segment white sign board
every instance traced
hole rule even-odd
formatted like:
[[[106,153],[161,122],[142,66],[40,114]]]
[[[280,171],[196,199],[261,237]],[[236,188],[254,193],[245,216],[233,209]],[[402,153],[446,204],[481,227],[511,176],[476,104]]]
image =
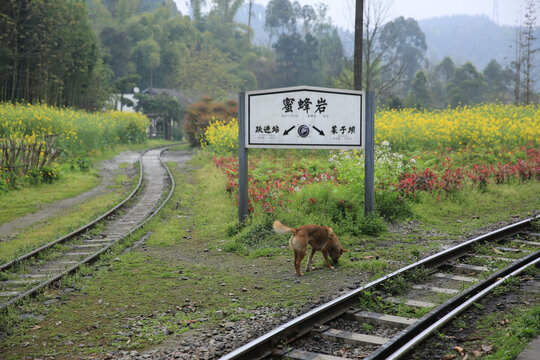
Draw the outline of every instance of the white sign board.
[[[345,148],[364,148],[365,120],[365,93],[360,91],[345,90],[302,86],[249,92],[245,93],[245,109],[246,119],[245,124],[246,148],[267,148],[271,147],[292,148],[328,148],[332,149]]]

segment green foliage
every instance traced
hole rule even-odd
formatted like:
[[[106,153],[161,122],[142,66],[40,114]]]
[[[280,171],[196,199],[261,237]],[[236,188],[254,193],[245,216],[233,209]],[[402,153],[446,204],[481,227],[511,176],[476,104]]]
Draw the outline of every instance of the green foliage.
[[[164,120],[167,124],[172,123],[178,125],[173,128],[174,130],[173,139],[183,139],[182,127],[180,126],[181,118],[183,114],[183,109],[176,99],[169,95],[165,94],[160,94],[156,96],[150,96],[138,93],[134,95],[137,100],[137,104],[135,107],[136,111],[141,111],[145,114],[164,114]]]
[[[0,101],[24,101],[33,103],[44,102],[55,105],[65,105],[93,109],[101,108],[103,98],[101,89],[106,86],[108,82],[100,83],[94,80],[105,77],[105,69],[99,65],[101,61],[96,38],[92,32],[87,21],[85,3],[62,0],[34,0],[22,2],[14,0],[7,0],[1,2],[0,9],[3,19],[0,23],[0,48],[4,49],[0,57]]]
[[[450,98],[450,105],[454,107],[465,105],[471,105],[480,103],[482,99],[481,95],[485,85],[485,82],[481,73],[479,73],[471,63],[467,63],[457,69],[452,79],[448,85],[448,91]]]
[[[391,145],[388,141],[384,141],[375,146],[374,156],[375,166],[375,183],[381,185],[382,188],[398,183],[399,176],[401,173],[410,169],[412,164],[410,161],[406,161],[402,155],[392,151]],[[350,151],[341,150],[336,152],[330,157],[329,161],[336,168],[338,180],[349,183],[355,186],[363,189],[364,185],[364,165],[365,163],[363,151],[354,150]]]
[[[76,163],[79,170],[84,173],[88,172],[90,168],[91,163],[88,158],[84,157],[79,157],[78,159],[77,157]]]
[[[385,219],[389,221],[395,221],[409,218],[413,216],[412,208],[410,203],[405,200],[398,192],[388,191],[375,191],[375,207],[377,212]]]
[[[377,236],[387,231],[387,226],[383,219],[375,213],[373,212],[366,216],[359,219],[359,224],[358,226],[361,232],[361,233],[372,236]]]
[[[184,121],[184,131],[192,146],[200,146],[200,139],[204,139],[204,134],[210,122],[216,120],[227,124],[232,118],[236,118],[238,114],[238,104],[234,101],[218,102],[211,98],[205,97],[199,102],[192,104],[186,109],[186,113]]]
[[[309,218],[312,223],[334,227],[339,227],[341,232],[349,232],[357,236],[361,231],[358,226],[360,214],[363,210],[363,193],[359,192],[357,188],[337,185],[330,182],[322,182],[320,183],[314,183],[301,189],[294,194],[292,208],[296,209]]]
[[[40,169],[35,167],[29,170],[25,175],[26,181],[31,185],[36,185],[40,183],[47,183],[49,184],[56,180],[58,180],[61,174],[61,168],[57,165],[47,165],[49,166],[44,166]]]

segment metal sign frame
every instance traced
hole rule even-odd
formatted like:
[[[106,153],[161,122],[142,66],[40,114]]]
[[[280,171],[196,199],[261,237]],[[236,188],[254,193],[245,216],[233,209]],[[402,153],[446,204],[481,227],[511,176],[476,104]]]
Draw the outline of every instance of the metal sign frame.
[[[365,92],[360,91],[304,86],[291,87],[245,92],[244,113],[246,117],[245,126],[245,148],[300,148],[323,149],[341,149],[346,148],[363,149],[365,141]]]
[[[348,146],[348,148],[363,148],[365,151],[365,202],[364,209],[366,215],[374,210],[374,128],[375,96],[373,92],[364,92],[348,90],[320,88],[301,86],[303,87],[273,89],[260,91],[244,92],[239,93],[238,139],[239,143],[239,187],[238,206],[239,222],[242,223],[246,220],[248,213],[248,147],[271,148],[311,148],[340,149],[346,146],[321,144],[323,145],[303,144],[300,146],[297,144],[268,144],[248,145],[249,137],[248,138],[249,125],[246,120],[246,114],[250,110],[247,105],[248,95],[253,96],[272,93],[284,93],[287,91],[296,91],[331,92],[343,94],[347,94],[362,95],[362,100],[361,121],[362,141],[361,146],[355,145]]]

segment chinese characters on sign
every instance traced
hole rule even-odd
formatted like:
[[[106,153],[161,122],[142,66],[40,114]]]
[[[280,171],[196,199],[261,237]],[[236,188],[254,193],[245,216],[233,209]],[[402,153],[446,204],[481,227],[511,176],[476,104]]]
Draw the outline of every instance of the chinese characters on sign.
[[[343,90],[308,87],[277,89],[270,91],[246,92],[246,147],[278,147],[339,148],[346,147],[363,148],[363,116],[364,108],[362,92]]]

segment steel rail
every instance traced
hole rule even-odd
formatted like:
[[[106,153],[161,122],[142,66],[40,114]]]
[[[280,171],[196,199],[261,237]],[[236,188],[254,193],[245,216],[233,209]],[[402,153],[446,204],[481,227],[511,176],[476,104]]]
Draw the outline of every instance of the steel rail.
[[[168,195],[158,208],[152,212],[150,216],[140,223],[135,226],[129,231],[115,241],[79,262],[68,269],[44,281],[5,303],[1,304],[0,311],[2,311],[11,305],[18,302],[59,280],[67,275],[75,272],[84,264],[90,263],[94,261],[105,252],[122,240],[129,236],[142,227],[152,219],[163,207],[171,198],[175,189],[175,182],[172,174],[170,170],[166,165],[161,158],[161,154],[170,147],[164,147],[160,153],[159,160],[166,170],[171,182],[171,186]],[[139,188],[142,183],[143,166],[140,158],[140,174],[141,174],[137,188]],[[131,193],[129,199],[122,201],[122,205],[132,197],[133,193]],[[103,215],[98,219],[103,219],[107,215]],[[153,149],[146,149],[144,153]],[[120,206],[117,206],[113,209],[117,210]],[[109,210],[107,214],[112,213]],[[93,224],[98,221],[94,221]]]
[[[492,289],[501,284],[510,277],[518,275],[527,268],[540,262],[540,250],[537,251],[494,273],[490,277],[467,289],[463,292],[434,309],[368,356],[364,360],[398,359],[403,356],[424,339],[465,310],[472,304],[488,294]]]
[[[376,288],[388,280],[407,273],[419,267],[433,268],[441,265],[446,261],[460,256],[478,243],[484,242],[515,234],[527,227],[532,221],[540,217],[529,218],[482,235],[430,256],[400,269],[356,289],[314,309],[282,325],[220,358],[222,360],[245,359],[261,359],[271,354],[278,344],[287,343],[309,332],[318,324],[322,324],[344,313],[357,302],[358,295],[367,290]]]
[[[141,153],[139,160],[139,177],[137,185],[131,193],[123,200],[115,206],[97,218],[73,231],[36,249],[4,264],[0,265],[0,272],[7,269],[22,261],[32,257],[43,251],[48,249],[56,245],[64,242],[82,233],[92,227],[105,218],[115,212],[127,202],[134,197],[134,195],[138,192],[143,181],[143,176],[142,155],[152,149],[148,149]]]

